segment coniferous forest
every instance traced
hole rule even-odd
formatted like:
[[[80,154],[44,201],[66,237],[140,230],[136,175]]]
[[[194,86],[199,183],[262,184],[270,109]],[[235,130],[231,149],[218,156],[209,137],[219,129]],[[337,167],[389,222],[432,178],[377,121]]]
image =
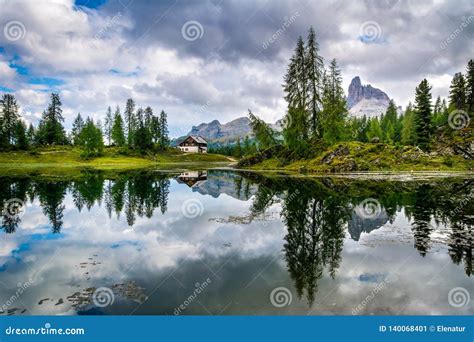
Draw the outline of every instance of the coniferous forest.
[[[284,88],[287,112],[283,120],[283,133],[281,138],[262,120],[249,111],[249,117],[255,137],[256,145],[253,149],[243,150],[239,141],[232,153],[236,156],[251,155],[254,149],[263,150],[274,148],[258,158],[248,157],[241,161],[241,166],[248,166],[276,156],[282,166],[292,161],[311,158],[336,144],[354,141],[364,143],[379,143],[391,146],[395,149],[402,149],[407,146],[413,146],[422,153],[433,153],[449,146],[458,154],[469,160],[474,157],[468,144],[473,141],[474,91],[474,62],[471,58],[467,63],[465,72],[456,72],[451,82],[448,99],[438,98],[433,102],[429,81],[424,78],[414,90],[414,103],[410,102],[404,111],[399,113],[396,102],[391,100],[387,109],[380,117],[349,117],[345,96],[342,86],[341,72],[335,58],[325,64],[320,52],[314,29],[310,28],[306,41],[299,37],[284,78]],[[451,164],[449,153],[444,153],[446,164]]]
[[[118,104],[113,113],[110,105],[107,109],[104,121],[95,121],[90,117],[83,117],[79,112],[73,121],[70,133],[66,133],[64,126],[64,118],[62,112],[62,103],[58,93],[51,93],[50,102],[45,110],[37,127],[31,124],[27,127],[19,113],[19,106],[13,94],[4,94],[0,101],[0,111],[1,115],[0,128],[0,149],[4,151],[13,150],[28,150],[36,147],[69,145],[81,148],[83,156],[88,158],[102,155],[104,146],[117,146],[123,154],[135,152],[143,154],[149,151],[162,151],[168,148],[170,140],[168,134],[167,114],[162,110],[159,115],[154,115],[152,107],[136,108],[135,101],[131,98],[127,100],[123,116]]]

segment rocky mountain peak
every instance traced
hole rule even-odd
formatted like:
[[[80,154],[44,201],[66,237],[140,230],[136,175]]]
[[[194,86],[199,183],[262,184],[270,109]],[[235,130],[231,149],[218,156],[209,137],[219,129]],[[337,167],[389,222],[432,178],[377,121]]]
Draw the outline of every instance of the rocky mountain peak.
[[[359,102],[364,99],[369,100],[373,99],[384,102],[386,101],[388,105],[390,99],[386,93],[379,89],[375,88],[370,85],[362,85],[361,81],[359,76],[355,76],[352,80],[349,86],[348,93],[347,103],[349,109],[355,106]]]

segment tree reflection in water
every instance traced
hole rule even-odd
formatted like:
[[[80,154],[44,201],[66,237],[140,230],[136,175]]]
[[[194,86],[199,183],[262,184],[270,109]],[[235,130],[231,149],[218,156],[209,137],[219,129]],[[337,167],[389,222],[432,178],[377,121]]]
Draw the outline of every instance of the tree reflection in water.
[[[394,220],[396,216],[403,212],[410,222],[414,240],[414,246],[423,257],[430,251],[432,235],[440,225],[449,228],[449,235],[446,242],[451,260],[456,264],[464,264],[465,273],[469,276],[473,273],[472,256],[474,215],[473,190],[473,181],[457,178],[417,181],[387,181],[353,180],[334,178],[291,178],[280,176],[265,176],[258,173],[225,171],[208,171],[206,178],[201,177],[200,184],[207,184],[206,193],[215,197],[224,190],[238,200],[252,199],[250,210],[253,217],[264,214],[272,204],[281,203],[281,219],[288,229],[283,247],[286,263],[298,295],[306,298],[310,306],[315,300],[319,280],[325,273],[335,278],[340,264],[346,230],[354,240],[358,240],[362,232],[368,233]],[[60,233],[63,224],[64,202],[66,194],[70,194],[74,204],[79,211],[92,209],[94,205],[105,208],[109,217],[124,214],[129,225],[134,226],[137,216],[150,218],[158,212],[166,213],[171,179],[174,175],[148,171],[124,173],[107,177],[101,172],[85,172],[70,180],[53,181],[37,177],[2,177],[0,184],[0,202],[4,203],[13,198],[27,203],[37,200],[49,222],[53,233]],[[375,217],[360,217],[356,209],[367,198],[377,199],[380,209]],[[5,233],[13,234],[21,224],[21,215],[10,215],[3,210],[2,227]],[[193,184],[193,191],[200,186]]]

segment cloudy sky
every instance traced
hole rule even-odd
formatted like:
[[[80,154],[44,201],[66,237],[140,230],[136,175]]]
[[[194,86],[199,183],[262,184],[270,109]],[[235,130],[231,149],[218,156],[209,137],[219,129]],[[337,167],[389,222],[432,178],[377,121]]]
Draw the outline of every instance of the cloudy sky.
[[[325,61],[336,58],[340,64],[346,89],[352,78],[358,74],[364,84],[369,83],[383,90],[400,105],[405,106],[414,96],[414,88],[425,76],[433,86],[433,95],[446,96],[452,74],[465,70],[468,59],[474,57],[474,5],[472,0],[442,1],[367,0],[363,1],[309,1],[236,1],[216,0],[204,1],[76,0],[26,1],[0,0],[0,92],[15,93],[26,121],[36,122],[47,105],[49,93],[54,90],[61,94],[67,129],[78,112],[99,119],[104,117],[107,106],[124,105],[127,97],[133,97],[139,106],[151,106],[157,112],[163,109],[168,113],[171,136],[186,134],[193,125],[217,119],[223,123],[247,114],[248,107],[267,121],[275,121],[283,116],[285,109],[281,84],[287,63],[299,35],[305,36],[311,24],[315,29]]]

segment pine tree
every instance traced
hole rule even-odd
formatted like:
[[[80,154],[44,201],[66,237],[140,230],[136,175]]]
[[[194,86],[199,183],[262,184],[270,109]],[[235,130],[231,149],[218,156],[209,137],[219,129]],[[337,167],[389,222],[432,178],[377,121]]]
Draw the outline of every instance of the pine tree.
[[[122,116],[121,116],[119,107],[117,105],[114,115],[114,119],[112,127],[111,137],[115,145],[119,147],[123,147],[125,144],[125,136],[124,132]]]
[[[466,77],[465,76],[466,82],[466,109],[472,118],[474,118],[474,63],[473,59],[470,59],[467,66]]]
[[[314,137],[321,137],[320,133],[322,133],[321,127],[322,90],[322,81],[324,69],[323,63],[323,59],[319,54],[319,45],[316,40],[316,36],[313,27],[311,27],[308,34],[305,57],[305,74],[307,74],[308,86],[307,85],[308,101],[307,99],[311,134]]]
[[[160,114],[159,120],[160,132],[159,142],[158,144],[160,149],[165,149],[169,146],[169,142],[167,118],[167,114],[162,110]]]
[[[104,128],[103,126],[104,134],[107,142],[107,146],[111,144],[111,139],[113,122],[112,111],[110,105],[107,110],[107,111],[104,123]]]
[[[19,119],[18,106],[14,95],[10,94],[4,94],[0,100],[0,145],[9,145],[13,144],[13,142],[16,126]]]
[[[135,104],[134,100],[131,98],[127,100],[126,107],[124,113],[125,121],[127,129],[127,143],[128,147],[132,147],[133,143],[133,137],[134,131],[137,125],[135,114]]]
[[[464,77],[462,73],[459,72],[454,75],[450,86],[449,99],[450,103],[449,104],[450,110],[464,110],[466,107],[466,85]]]
[[[347,107],[344,92],[342,86],[342,79],[341,74],[335,59],[333,59],[330,64],[329,68],[324,78],[323,99],[323,120],[322,124],[323,128],[323,139],[326,144],[332,144],[343,139],[345,131],[345,123],[347,116]]]
[[[79,136],[84,126],[84,122],[82,117],[80,113],[78,113],[78,114],[74,120],[72,126],[71,135],[72,139],[72,143],[75,145],[80,145]]]
[[[430,146],[432,130],[431,121],[432,123],[431,98],[431,88],[427,80],[425,78],[419,85],[416,89],[415,100],[415,118],[416,144],[422,149],[426,151],[430,150]]]

